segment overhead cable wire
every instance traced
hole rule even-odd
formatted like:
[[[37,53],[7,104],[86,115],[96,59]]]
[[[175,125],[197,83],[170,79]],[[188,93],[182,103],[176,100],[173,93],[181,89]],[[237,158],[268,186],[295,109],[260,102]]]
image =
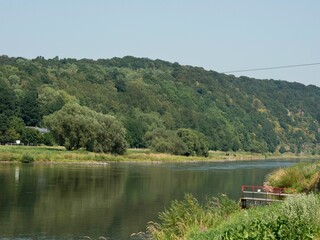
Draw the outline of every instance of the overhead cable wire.
[[[250,69],[235,70],[222,72],[222,73],[227,74],[232,73],[245,72],[258,71],[267,70],[278,69],[287,68],[302,67],[307,66],[320,65],[320,62],[316,63],[309,63],[303,64],[289,65],[273,67],[256,68]]]

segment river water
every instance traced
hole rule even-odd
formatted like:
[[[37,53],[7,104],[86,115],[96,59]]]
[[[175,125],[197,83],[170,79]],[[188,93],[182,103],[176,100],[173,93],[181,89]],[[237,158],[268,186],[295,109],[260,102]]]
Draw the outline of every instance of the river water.
[[[85,239],[85,235],[93,239],[104,237],[108,239],[129,239],[131,233],[144,231],[147,221],[156,221],[158,213],[168,206],[173,199],[182,199],[185,193],[191,193],[201,201],[207,197],[215,196],[220,193],[225,193],[231,198],[238,200],[241,194],[241,185],[261,185],[269,172],[277,168],[290,166],[299,160],[262,160],[254,161],[207,163],[152,164],[139,164],[117,163],[106,165],[68,165],[26,164],[22,165],[0,164],[0,239]]]

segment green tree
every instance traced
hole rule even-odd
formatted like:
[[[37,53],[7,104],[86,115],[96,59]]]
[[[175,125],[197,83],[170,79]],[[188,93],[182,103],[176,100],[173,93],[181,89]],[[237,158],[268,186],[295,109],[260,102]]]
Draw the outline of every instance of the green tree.
[[[4,114],[0,114],[0,142],[5,143],[9,142],[13,142],[20,139],[22,135],[25,130],[25,126],[21,118],[14,116],[8,117]]]
[[[144,139],[144,136],[147,131],[148,128],[147,127],[141,120],[133,118],[134,117],[128,117],[125,121],[125,126],[127,130],[127,140],[130,146],[131,147],[138,148],[142,148],[146,147],[146,146],[143,139]]]
[[[259,141],[253,140],[250,145],[249,147],[251,152],[258,153],[266,153],[268,150],[267,144],[265,142],[261,141]]]
[[[86,107],[81,106],[76,103],[70,103],[65,105],[62,109],[44,118],[45,124],[47,125],[54,135],[58,144],[65,146],[69,150],[75,150],[81,148],[85,148],[89,151],[100,152],[109,152],[117,154],[124,154],[126,147],[125,134],[125,130],[120,122],[117,121],[114,117],[95,112]]]
[[[279,150],[280,153],[282,154],[286,152],[286,148],[283,146],[281,146]]]
[[[147,132],[145,136],[145,141],[148,147],[157,152],[168,153],[176,155],[184,155],[187,150],[187,146],[178,135],[176,131],[168,130],[162,128],[160,129],[156,129],[150,132]]]
[[[45,88],[41,88],[40,91],[38,99],[39,104],[39,108],[42,116],[45,116],[50,114],[56,111],[61,109],[64,104],[64,100],[62,94],[54,89],[50,87],[43,87]]]
[[[228,151],[242,149],[246,151],[259,150],[273,152],[278,149],[280,143],[303,147],[302,151],[308,151],[309,146],[319,143],[320,101],[320,88],[315,86],[305,86],[301,84],[270,80],[263,81],[246,77],[237,78],[231,75],[220,74],[213,71],[207,71],[202,68],[181,65],[164,61],[130,57],[94,60],[86,59],[81,60],[56,58],[47,60],[41,57],[31,60],[4,56],[0,56],[0,113],[7,118],[13,116],[22,117],[27,125],[40,125],[44,116],[60,110],[63,105],[69,102],[77,102],[89,107],[94,111],[116,115],[117,119],[121,119],[127,129],[127,139],[131,147],[145,147],[144,137],[147,133],[159,128],[164,128],[176,131],[180,128],[192,129],[203,133],[208,140],[210,149]],[[16,129],[9,126],[2,116],[0,122],[6,122],[1,128],[1,136],[13,136],[20,133]],[[166,142],[158,140],[158,148],[165,149]]]
[[[150,148],[155,151],[169,153],[177,155],[192,156],[203,156],[207,157],[209,153],[208,150],[208,143],[204,135],[197,131],[189,129],[180,129],[177,131],[168,130],[161,128],[163,129],[156,129],[152,131],[146,133],[145,137],[145,141]]]
[[[185,153],[184,151],[183,155],[190,156],[195,156],[195,155],[199,156],[203,156],[207,157],[209,155],[208,146],[208,142],[205,136],[201,133],[195,130],[189,129],[185,129],[181,128],[183,129],[178,129],[177,134],[180,139],[185,143],[187,147]]]
[[[38,102],[38,93],[36,89],[32,88],[29,88],[24,94],[20,102],[21,116],[23,120],[27,126],[35,126],[39,123],[41,119],[40,110]]]
[[[290,145],[290,151],[291,153],[295,153],[295,146],[294,145]]]
[[[23,133],[21,137],[21,141],[26,145],[37,145],[41,144],[43,140],[43,136],[42,135],[38,130],[30,128],[26,128]]]
[[[124,121],[124,124],[127,131],[127,135],[128,143],[129,143],[131,147],[142,148],[147,147],[147,146],[144,140],[144,137],[147,132],[152,131],[159,128],[164,128],[164,124],[162,119],[160,115],[158,113],[152,112],[143,112],[138,109],[133,109],[129,115],[128,113],[128,115]]]
[[[12,88],[10,88],[6,81],[4,79],[0,78],[0,114],[3,114],[7,116],[8,117],[17,114],[17,101],[15,93]]]

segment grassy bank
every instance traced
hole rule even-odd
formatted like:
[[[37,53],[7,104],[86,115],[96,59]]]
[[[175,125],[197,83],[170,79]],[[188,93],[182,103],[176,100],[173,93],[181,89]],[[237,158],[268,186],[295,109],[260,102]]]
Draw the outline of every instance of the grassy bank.
[[[88,163],[111,162],[178,162],[201,161],[221,161],[244,160],[267,159],[277,158],[281,159],[296,158],[319,158],[319,156],[309,155],[304,154],[299,156],[289,153],[281,155],[282,154],[262,154],[243,152],[229,152],[229,153],[217,151],[211,151],[208,157],[193,157],[177,156],[168,154],[154,153],[147,149],[129,149],[125,155],[119,155],[117,156],[109,154],[103,154],[88,152],[83,150],[69,151],[62,147],[28,146],[0,146],[0,162],[19,162],[24,161],[60,163]]]
[[[314,191],[320,191],[320,162],[318,161],[312,163],[300,163],[292,166],[288,168],[281,168],[276,170],[267,176],[267,180],[266,185],[283,188],[289,188],[294,189],[298,192],[306,192],[306,193]]]
[[[283,203],[276,203],[266,206],[262,206],[245,210],[240,210],[238,204],[224,196],[217,198],[209,199],[205,204],[200,204],[196,199],[187,194],[184,199],[180,201],[173,201],[170,207],[159,215],[159,223],[152,222],[147,225],[147,232],[136,234],[146,239],[155,239],[159,240],[172,239],[210,240],[215,239],[289,239],[320,239],[320,195],[309,194],[311,195],[301,195],[289,198]]]
[[[265,206],[261,206],[245,210],[241,210],[239,204],[231,200],[224,196],[207,200],[204,204],[200,204],[195,198],[190,195],[186,195],[184,199],[180,201],[174,200],[168,209],[159,214],[159,222],[152,222],[147,225],[147,231],[139,234],[148,239],[156,239],[160,240],[169,239],[192,239],[196,240],[215,239],[302,239],[320,239],[320,195],[318,194],[320,190],[320,161],[309,163],[299,163],[291,167],[277,170],[268,175],[267,180],[267,184],[274,187],[294,188],[296,192],[302,194],[296,194],[289,197],[282,203],[275,203]]]

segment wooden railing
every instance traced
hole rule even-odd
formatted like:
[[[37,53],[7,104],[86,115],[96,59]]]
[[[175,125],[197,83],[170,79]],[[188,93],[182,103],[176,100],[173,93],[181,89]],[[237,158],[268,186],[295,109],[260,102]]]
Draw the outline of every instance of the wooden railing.
[[[287,196],[292,195],[293,192],[294,194],[294,189],[290,188],[277,188],[269,186],[251,186],[243,185],[242,188],[241,207],[243,208],[247,208],[248,206],[252,206],[268,204],[268,203],[275,202],[283,201]]]

